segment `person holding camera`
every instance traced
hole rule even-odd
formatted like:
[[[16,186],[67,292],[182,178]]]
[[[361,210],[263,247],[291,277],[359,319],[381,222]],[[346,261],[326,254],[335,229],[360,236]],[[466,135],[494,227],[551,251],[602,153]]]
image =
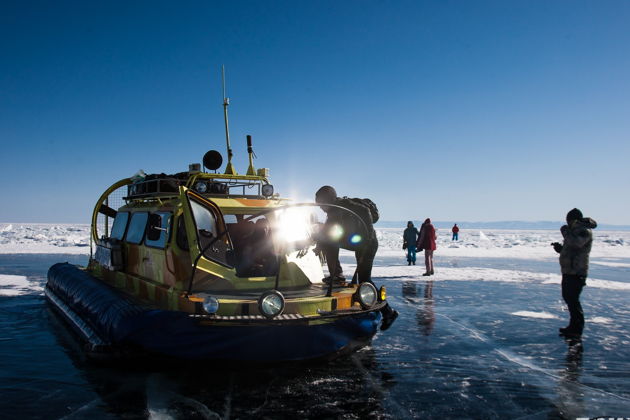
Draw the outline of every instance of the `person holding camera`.
[[[593,240],[592,229],[597,228],[597,224],[592,218],[584,218],[580,210],[575,208],[567,213],[566,218],[567,224],[562,226],[560,230],[563,237],[563,244],[556,242],[551,244],[556,252],[560,253],[559,259],[562,275],[562,296],[568,307],[570,315],[569,326],[559,329],[561,335],[570,338],[581,338],[584,326],[584,314],[579,298],[586,281],[589,263],[589,257]]]

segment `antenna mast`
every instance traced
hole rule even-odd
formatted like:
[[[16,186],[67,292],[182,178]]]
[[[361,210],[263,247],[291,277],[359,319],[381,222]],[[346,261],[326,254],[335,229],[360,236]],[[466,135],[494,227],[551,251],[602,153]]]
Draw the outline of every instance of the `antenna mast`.
[[[231,162],[233,154],[230,144],[229,132],[228,121],[228,113],[229,99],[226,95],[225,80],[225,67],[226,66],[222,65],[222,78],[223,100],[224,118],[225,126],[225,130],[227,150],[228,160],[225,171],[225,174],[233,175],[237,175],[237,174],[233,167]]]

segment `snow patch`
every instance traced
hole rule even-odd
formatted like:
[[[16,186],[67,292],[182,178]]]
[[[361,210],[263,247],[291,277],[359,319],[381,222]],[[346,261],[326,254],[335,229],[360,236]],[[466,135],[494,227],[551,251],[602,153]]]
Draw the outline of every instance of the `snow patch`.
[[[630,268],[630,263],[617,262],[611,261],[591,261],[592,264],[604,266],[608,267],[621,268]]]
[[[523,317],[542,319],[559,319],[558,317],[552,314],[545,312],[520,311],[519,311],[511,313],[511,315],[513,315]]]
[[[586,321],[593,323],[600,324],[612,324],[614,321],[612,319],[604,317],[592,317],[594,318],[590,318]]]
[[[561,284],[561,277],[560,273],[547,273],[477,267],[436,267],[435,274],[427,278],[434,281],[472,281],[495,282],[530,284],[534,283],[543,284]],[[398,279],[406,281],[423,281],[428,279],[423,276],[424,266],[373,266],[372,277],[386,279]],[[630,283],[598,279],[587,278],[587,286],[589,287],[612,290],[630,290]],[[354,272],[354,265],[346,264],[344,270],[348,267],[346,274]]]
[[[27,277],[23,276],[0,274],[0,296],[18,296],[27,294],[31,294],[34,292],[43,292],[43,287],[36,283],[29,281]]]

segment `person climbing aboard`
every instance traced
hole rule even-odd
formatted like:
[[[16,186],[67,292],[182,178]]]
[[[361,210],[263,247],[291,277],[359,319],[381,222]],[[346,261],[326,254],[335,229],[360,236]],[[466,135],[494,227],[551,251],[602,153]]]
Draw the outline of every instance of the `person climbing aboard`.
[[[324,231],[330,231],[339,226],[343,232],[362,232],[366,229],[356,227],[360,222],[353,214],[325,204],[335,205],[347,209],[359,216],[367,229],[364,238],[356,234],[333,243],[328,240],[323,240],[318,243],[316,249],[320,249],[325,255],[330,275],[325,281],[345,281],[339,260],[339,247],[354,251],[357,265],[352,281],[354,283],[372,282],[371,275],[374,258],[379,245],[373,225],[378,219],[378,210],[372,200],[345,197],[339,198],[336,191],[333,187],[327,185],[322,187],[316,192],[315,201],[319,204],[324,204],[321,209],[326,213],[327,217],[323,227]],[[386,304],[381,310],[383,320],[380,329],[383,331],[388,329],[394,322],[398,316],[398,312]]]

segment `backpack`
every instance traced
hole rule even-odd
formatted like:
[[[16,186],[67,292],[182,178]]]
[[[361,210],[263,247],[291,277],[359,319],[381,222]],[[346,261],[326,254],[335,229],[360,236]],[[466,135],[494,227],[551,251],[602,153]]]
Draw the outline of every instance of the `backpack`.
[[[378,209],[375,203],[371,200],[367,198],[354,198],[342,197],[345,199],[364,207],[368,209],[372,220],[372,224],[376,223],[379,219],[379,214]]]

